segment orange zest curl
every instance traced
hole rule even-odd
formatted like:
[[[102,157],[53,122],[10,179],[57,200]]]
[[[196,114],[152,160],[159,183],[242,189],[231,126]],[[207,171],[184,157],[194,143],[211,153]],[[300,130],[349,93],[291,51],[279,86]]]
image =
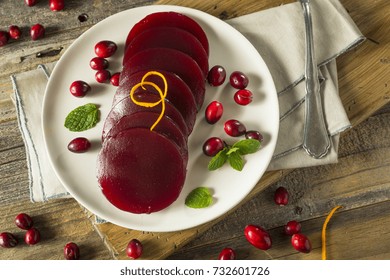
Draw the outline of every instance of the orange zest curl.
[[[342,208],[342,206],[337,206],[333,208],[326,218],[324,223],[323,225],[321,239],[322,237],[322,260],[326,260],[327,259],[326,252],[326,229],[327,225],[329,222],[334,213],[340,208]]]
[[[168,85],[165,76],[161,73],[157,71],[148,71],[143,77],[140,83],[137,84],[133,86],[130,92],[130,97],[131,99],[135,104],[140,106],[149,108],[154,107],[160,104],[161,102],[161,112],[155,123],[150,127],[151,132],[155,127],[161,120],[164,115],[165,111],[165,98],[167,94],[168,90]],[[157,101],[152,103],[148,102],[142,102],[138,101],[134,98],[134,94],[136,90],[140,87],[144,90],[147,90],[144,85],[148,85],[153,87],[159,94],[161,99]],[[164,89],[162,90],[159,86],[152,82],[146,81],[147,78],[152,75],[155,75],[160,77],[163,81],[164,85]]]

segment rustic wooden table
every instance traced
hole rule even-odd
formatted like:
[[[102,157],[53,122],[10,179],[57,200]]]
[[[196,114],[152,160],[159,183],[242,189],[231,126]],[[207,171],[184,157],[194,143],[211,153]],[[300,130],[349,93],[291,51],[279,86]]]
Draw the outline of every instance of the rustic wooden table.
[[[332,219],[328,229],[328,257],[332,259],[390,259],[390,253],[390,139],[390,105],[385,106],[390,102],[390,6],[387,0],[380,0],[373,2],[361,0],[340,0],[368,40],[358,48],[338,59],[340,94],[348,115],[354,127],[341,136],[339,163],[327,166],[272,172],[267,172],[247,199],[232,211],[215,221],[186,231],[171,233],[151,233],[129,230],[108,223],[99,225],[94,223],[93,215],[84,209],[73,199],[59,199],[44,203],[30,203],[28,191],[28,177],[24,144],[17,124],[15,108],[11,98],[13,91],[9,75],[36,68],[38,64],[56,61],[76,38],[94,24],[115,13],[138,6],[154,4],[171,4],[187,6],[201,10],[223,19],[229,18],[292,2],[292,0],[250,0],[240,1],[224,0],[194,1],[181,0],[85,1],[67,0],[65,10],[56,13],[49,10],[47,1],[39,1],[35,7],[28,8],[23,1],[3,0],[0,6],[0,31],[12,24],[21,25],[24,34],[20,40],[0,48],[0,231],[14,232],[18,238],[23,239],[23,232],[16,230],[13,224],[14,217],[21,212],[30,213],[42,234],[42,241],[34,246],[20,245],[11,249],[0,248],[0,259],[63,259],[63,246],[70,241],[79,243],[83,259],[127,259],[124,250],[130,238],[139,238],[144,244],[144,259],[216,259],[222,247],[231,247],[236,250],[239,259],[320,259],[321,249],[320,233],[325,217],[334,205],[344,206]],[[284,223],[293,219],[301,221],[305,232],[312,241],[313,251],[309,254],[297,253],[291,246],[287,237],[281,233]],[[268,229],[273,237],[273,247],[267,251],[258,250],[248,244],[243,235],[243,228],[250,223],[258,224]],[[289,205],[276,208],[272,201],[273,192],[279,186],[286,186],[292,195]],[[48,28],[45,39],[32,42],[27,35],[28,27],[36,23],[42,23]],[[80,14],[86,15],[86,21],[77,20]]]

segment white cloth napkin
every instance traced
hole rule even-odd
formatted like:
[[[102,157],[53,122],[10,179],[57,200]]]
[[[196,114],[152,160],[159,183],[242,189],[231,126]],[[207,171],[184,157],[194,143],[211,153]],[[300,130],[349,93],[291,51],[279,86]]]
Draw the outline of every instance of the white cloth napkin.
[[[338,96],[337,73],[335,58],[360,43],[365,39],[338,0],[311,0],[314,29],[315,51],[320,71],[322,75],[322,94],[327,126],[329,133],[332,137],[332,145],[331,150],[327,156],[321,159],[313,159],[304,152],[302,148],[305,97],[304,80],[305,36],[302,10],[300,3],[294,3],[232,19],[226,21],[245,35],[257,49],[270,69],[277,89],[280,106],[280,130],[276,150],[268,170],[304,167],[337,162],[337,153],[339,133],[351,126]],[[11,76],[14,87],[14,99],[17,110],[19,124],[25,143],[30,179],[31,201],[45,201],[52,198],[63,197],[69,195],[54,174],[45,151],[41,125],[41,110],[44,91],[54,64],[42,65],[37,69]]]

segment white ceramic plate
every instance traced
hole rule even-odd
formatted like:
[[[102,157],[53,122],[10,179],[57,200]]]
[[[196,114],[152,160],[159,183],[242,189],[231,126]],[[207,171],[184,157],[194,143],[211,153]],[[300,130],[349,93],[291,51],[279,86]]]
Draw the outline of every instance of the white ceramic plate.
[[[244,199],[257,183],[265,171],[271,159],[276,144],[279,124],[278,101],[272,78],[264,61],[248,40],[228,24],[208,14],[192,9],[175,6],[147,6],[124,11],[109,17],[95,25],[76,40],[63,55],[53,71],[46,90],[43,107],[43,131],[48,154],[56,174],[65,187],[76,200],[93,213],[110,222],[124,227],[138,230],[162,232],[182,230],[196,226],[212,220],[224,214]],[[96,159],[101,146],[100,142],[103,123],[110,109],[116,88],[108,84],[98,84],[94,78],[94,72],[89,66],[89,61],[94,56],[94,45],[101,40],[112,40],[118,44],[118,50],[114,56],[110,58],[110,71],[120,71],[125,39],[133,25],[147,15],[159,11],[176,11],[194,18],[204,29],[210,42],[210,67],[217,64],[223,65],[229,74],[233,71],[238,70],[245,72],[250,80],[248,88],[254,93],[254,101],[247,106],[239,106],[233,102],[234,89],[226,81],[223,86],[216,88],[207,87],[205,104],[198,114],[193,132],[189,138],[189,158],[187,178],[181,194],[175,203],[162,211],[155,213],[138,215],[121,211],[109,203],[103,195],[98,185],[96,177]],[[211,172],[206,169],[210,158],[203,155],[202,146],[205,140],[212,136],[219,136],[231,144],[238,140],[226,135],[223,129],[223,123],[230,118],[237,119],[244,123],[248,130],[259,130],[264,136],[265,140],[261,149],[257,153],[245,156],[246,164],[241,172],[235,171],[227,164],[219,170]],[[97,126],[89,130],[78,133],[69,131],[63,126],[66,115],[73,109],[87,103],[94,103],[100,106],[101,119]],[[215,202],[212,206],[202,209],[191,209],[183,204],[188,193],[199,186],[206,186],[212,189]],[[211,100],[220,100],[225,108],[223,118],[215,125],[208,125],[204,118],[204,109]],[[87,137],[93,143],[93,148],[86,153],[76,154],[67,151],[67,144],[74,138],[80,136]],[[90,84],[93,90],[83,98],[75,98],[69,92],[69,85],[76,80],[83,80]]]

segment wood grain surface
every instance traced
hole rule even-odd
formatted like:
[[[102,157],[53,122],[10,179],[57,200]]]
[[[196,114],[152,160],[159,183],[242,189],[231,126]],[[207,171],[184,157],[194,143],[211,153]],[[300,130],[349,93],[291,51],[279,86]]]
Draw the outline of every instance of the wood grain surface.
[[[338,58],[340,95],[354,128],[342,135],[340,146],[340,162],[336,165],[266,173],[249,197],[239,207],[217,220],[191,230],[172,233],[152,233],[133,231],[110,224],[95,224],[95,218],[72,199],[53,200],[47,203],[33,203],[29,202],[28,177],[24,145],[17,123],[15,109],[11,99],[13,89],[8,75],[36,68],[38,64],[56,61],[76,38],[94,24],[113,14],[133,7],[152,4],[168,4],[181,5],[198,9],[223,19],[230,18],[292,2],[276,0],[218,1],[185,0],[137,1],[68,1],[65,10],[56,13],[49,10],[46,1],[40,1],[36,7],[30,8],[25,6],[23,1],[4,0],[0,6],[0,30],[7,29],[10,24],[20,25],[24,33],[21,39],[0,48],[0,184],[0,231],[14,232],[22,241],[24,233],[13,225],[13,219],[19,212],[27,212],[32,215],[42,233],[42,242],[34,246],[20,245],[11,249],[0,248],[0,259],[63,259],[62,250],[66,242],[73,241],[80,245],[83,259],[127,259],[124,249],[131,238],[138,238],[145,244],[144,259],[215,259],[222,248],[227,246],[237,249],[239,259],[320,259],[320,230],[325,216],[334,205],[340,204],[344,207],[336,213],[329,226],[329,257],[335,259],[389,259],[390,240],[388,232],[390,217],[389,137],[390,127],[389,106],[371,116],[390,101],[390,8],[387,0],[370,1],[356,0],[345,0],[341,1],[368,40],[358,48]],[[314,251],[309,254],[296,253],[281,232],[283,226],[289,219],[298,219],[303,223],[303,230],[312,240]],[[269,229],[273,237],[273,248],[266,252],[251,248],[243,237],[243,227],[248,223],[256,223]],[[271,199],[273,191],[279,185],[287,186],[291,193],[291,203],[285,207],[275,207]],[[48,27],[45,40],[31,41],[28,36],[28,27],[38,22]],[[82,13],[89,18],[81,23],[78,18]]]

